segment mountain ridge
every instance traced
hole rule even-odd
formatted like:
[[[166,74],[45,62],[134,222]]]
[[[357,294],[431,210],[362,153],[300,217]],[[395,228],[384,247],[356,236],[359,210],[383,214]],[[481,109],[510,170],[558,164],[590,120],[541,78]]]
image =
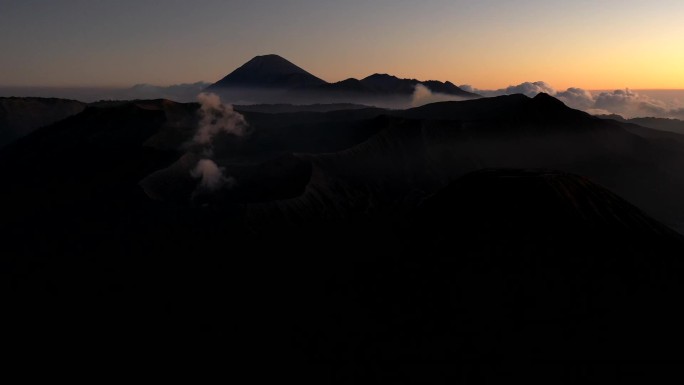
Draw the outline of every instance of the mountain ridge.
[[[207,87],[206,91],[219,92],[234,89],[247,89],[280,90],[314,95],[323,94],[344,94],[348,97],[355,95],[377,96],[396,95],[406,96],[414,93],[418,84],[426,87],[432,92],[466,98],[480,98],[480,95],[465,91],[448,81],[444,82],[433,80],[422,81],[415,79],[404,79],[388,74],[375,73],[362,79],[350,78],[337,82],[327,82],[278,55],[269,54],[257,56],[247,62],[220,80]]]
[[[55,98],[29,97],[0,97],[0,147],[4,146],[32,132],[40,127],[48,125],[81,112],[86,108],[86,104],[75,100]]]

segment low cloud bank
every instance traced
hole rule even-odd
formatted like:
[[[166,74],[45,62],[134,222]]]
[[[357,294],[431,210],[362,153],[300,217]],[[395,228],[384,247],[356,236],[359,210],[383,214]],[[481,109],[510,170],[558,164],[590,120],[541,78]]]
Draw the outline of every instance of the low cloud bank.
[[[558,91],[543,81],[527,82],[497,90],[482,90],[476,89],[469,85],[459,86],[464,90],[480,94],[487,97],[514,94],[518,93],[533,97],[542,92],[554,96],[572,108],[583,110],[592,114],[617,114],[626,118],[643,117],[654,117],[684,119],[684,107],[680,101],[676,99],[665,101],[641,94],[629,89],[597,92],[591,92],[582,88],[572,87],[564,91]]]
[[[114,87],[18,87],[0,86],[0,96],[33,97],[58,98],[78,100],[87,103],[103,100],[123,100],[146,99],[167,99],[179,102],[192,102],[196,101],[197,95],[211,84],[200,81],[195,83],[186,83],[167,86],[161,86],[146,84],[139,84],[128,88]]]
[[[160,86],[145,84],[138,84],[128,89],[122,90],[122,99],[167,99],[179,102],[190,102],[195,101],[197,94],[201,92],[211,84],[203,82],[197,82],[195,83],[186,83],[167,86]]]
[[[412,98],[410,107],[418,107],[426,104],[447,101],[457,101],[466,100],[466,98],[461,97],[454,95],[432,92],[428,87],[422,84],[416,84]]]

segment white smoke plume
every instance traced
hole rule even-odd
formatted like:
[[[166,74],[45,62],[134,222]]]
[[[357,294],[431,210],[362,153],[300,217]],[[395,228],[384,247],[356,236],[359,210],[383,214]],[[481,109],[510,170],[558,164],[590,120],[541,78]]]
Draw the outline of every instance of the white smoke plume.
[[[416,107],[431,103],[447,101],[456,101],[465,100],[465,98],[453,95],[432,92],[428,87],[419,83],[415,85],[414,91],[411,102],[411,107]]]
[[[201,106],[199,111],[200,119],[198,129],[193,139],[196,143],[209,146],[215,136],[221,132],[238,136],[244,135],[248,126],[244,116],[234,110],[232,105],[223,104],[219,96],[212,93],[200,93],[197,98]]]
[[[236,183],[235,178],[225,175],[225,168],[219,167],[215,161],[210,159],[213,155],[213,142],[216,136],[221,133],[239,136],[243,136],[246,132],[248,125],[243,115],[235,111],[231,105],[223,104],[219,96],[212,93],[201,93],[196,97],[200,104],[198,127],[193,139],[196,151],[200,151],[203,157],[190,172],[191,178],[200,179],[195,195],[202,193],[210,193],[225,188],[232,188]]]
[[[200,188],[207,192],[212,192],[220,189],[224,187],[231,188],[235,183],[234,178],[224,176],[224,169],[219,167],[212,159],[201,159],[193,170],[191,170],[191,175],[193,178],[200,179]]]
[[[629,89],[599,92],[594,93],[580,88],[572,87],[564,91],[558,91],[543,81],[527,82],[497,90],[480,90],[468,85],[458,86],[466,91],[478,93],[488,97],[520,93],[532,98],[542,92],[546,93],[557,98],[570,107],[588,112],[592,114],[617,114],[626,118],[643,117],[652,117],[684,119],[684,108],[679,101],[675,100],[667,102],[641,94]]]

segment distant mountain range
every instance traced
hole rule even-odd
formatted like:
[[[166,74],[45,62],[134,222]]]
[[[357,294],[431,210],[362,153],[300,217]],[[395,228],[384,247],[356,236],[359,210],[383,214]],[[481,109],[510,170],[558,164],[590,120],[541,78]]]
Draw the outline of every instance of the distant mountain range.
[[[362,79],[351,78],[333,83],[326,82],[280,56],[271,54],[255,57],[222,79],[208,87],[208,91],[227,94],[229,99],[239,98],[247,91],[258,92],[257,98],[259,102],[273,102],[272,98],[279,98],[276,102],[295,101],[322,102],[343,102],[369,104],[368,100],[379,102],[388,101],[387,97],[404,98],[411,97],[420,84],[432,92],[466,99],[482,97],[480,95],[465,91],[450,82],[442,82],[434,80],[424,81],[413,79],[403,79],[387,74],[374,74]]]
[[[628,123],[659,130],[672,132],[680,134],[684,134],[684,122],[683,120],[668,118],[646,117],[640,117],[628,119],[616,114],[612,114],[608,115],[597,115],[597,117],[604,119],[609,119],[624,123]]]

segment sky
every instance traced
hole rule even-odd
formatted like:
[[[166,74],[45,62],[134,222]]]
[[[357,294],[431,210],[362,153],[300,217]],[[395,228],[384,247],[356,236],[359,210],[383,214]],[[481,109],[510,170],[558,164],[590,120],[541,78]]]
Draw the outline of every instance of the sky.
[[[273,53],[280,55],[327,81],[337,81],[352,77],[361,78],[377,72],[424,80],[432,79],[470,85],[479,89],[497,89],[529,81],[544,81],[557,89],[580,87],[586,89],[684,89],[684,0],[365,0],[193,0],[0,0],[0,86],[119,87],[142,83],[161,85],[216,81],[256,55]]]

